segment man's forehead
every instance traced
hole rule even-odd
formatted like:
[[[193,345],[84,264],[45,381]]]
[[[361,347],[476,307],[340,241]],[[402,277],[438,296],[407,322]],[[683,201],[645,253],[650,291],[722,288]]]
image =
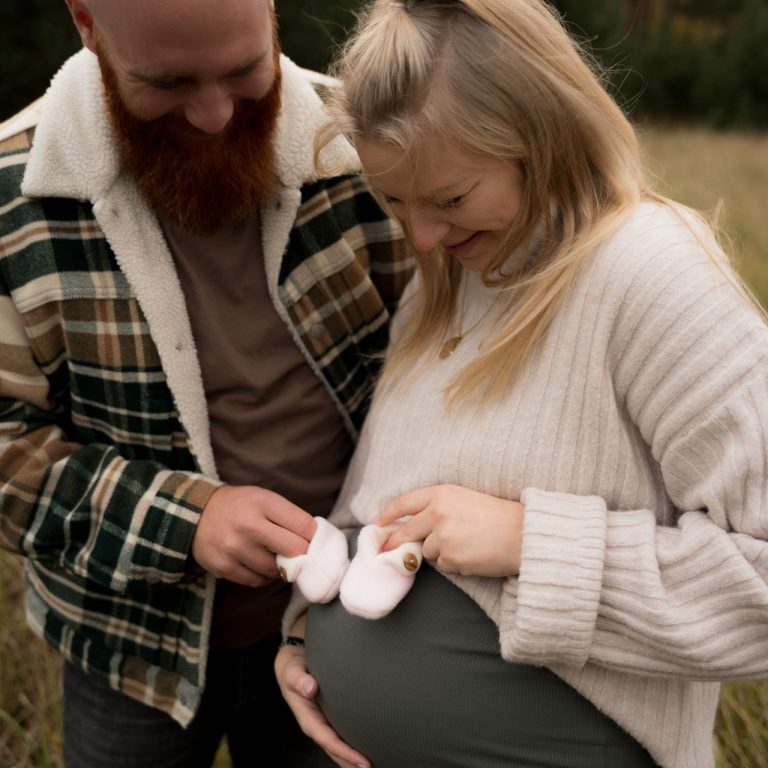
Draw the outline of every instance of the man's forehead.
[[[206,68],[212,67],[227,70],[270,53],[272,36],[270,0],[88,0],[94,8],[94,19],[105,35],[104,43],[124,69],[186,69],[190,60]]]
[[[264,26],[269,17],[268,9],[272,7],[270,0],[87,0],[87,4],[97,24],[116,34],[138,32],[143,34],[155,32],[171,36],[175,31],[179,36],[209,33],[214,36],[218,29],[225,27],[234,28],[240,25],[245,29],[251,29],[257,25]]]
[[[117,12],[125,14],[143,15],[156,9],[182,14],[196,12],[204,8],[220,9],[226,6],[254,7],[273,7],[273,0],[163,0],[159,2],[155,0],[86,0],[85,4],[94,15],[113,14]]]

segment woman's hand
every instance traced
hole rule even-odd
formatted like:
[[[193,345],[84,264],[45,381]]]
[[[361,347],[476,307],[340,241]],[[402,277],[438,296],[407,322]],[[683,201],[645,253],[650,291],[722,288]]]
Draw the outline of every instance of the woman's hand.
[[[279,650],[275,660],[275,674],[282,694],[292,711],[303,732],[323,749],[335,763],[343,768],[370,768],[371,764],[366,758],[342,741],[330,725],[315,700],[318,690],[317,681],[307,672],[305,651],[302,647],[288,645]]]
[[[434,562],[442,572],[487,577],[505,577],[519,574],[524,508],[522,504],[452,485],[437,485],[417,490],[403,495],[384,507],[375,520],[377,524],[385,526],[403,517],[411,516],[385,543],[383,550],[391,550],[408,541],[423,541],[423,556]]]

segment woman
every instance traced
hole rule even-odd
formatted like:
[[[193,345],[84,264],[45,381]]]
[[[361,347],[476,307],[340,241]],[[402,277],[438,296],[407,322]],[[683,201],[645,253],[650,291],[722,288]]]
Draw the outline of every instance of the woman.
[[[642,168],[636,135],[554,13],[536,0],[387,0],[371,4],[342,59],[343,92],[332,106],[334,129],[354,142],[372,186],[403,224],[420,257],[420,269],[396,318],[387,365],[332,521],[345,529],[406,520],[384,548],[421,540],[427,561],[403,602],[386,618],[372,622],[349,615],[337,602],[309,608],[296,599],[286,617],[286,634],[306,637],[306,650],[294,640],[279,652],[275,667],[284,694],[302,726],[341,765],[426,766],[653,766],[699,768],[713,765],[712,730],[720,680],[765,675],[768,660],[768,328],[701,218],[655,193]]]

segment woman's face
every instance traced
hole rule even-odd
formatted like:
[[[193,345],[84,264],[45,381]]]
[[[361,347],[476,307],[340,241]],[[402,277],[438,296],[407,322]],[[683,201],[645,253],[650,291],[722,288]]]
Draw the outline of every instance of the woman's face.
[[[449,254],[458,259],[465,268],[481,272],[495,254],[517,218],[521,202],[523,179],[519,166],[487,156],[474,154],[443,141],[424,142],[418,146],[418,168],[408,154],[388,143],[358,141],[357,148],[361,161],[373,187],[391,207],[396,217],[410,226],[414,245],[420,251],[425,252],[439,245]]]

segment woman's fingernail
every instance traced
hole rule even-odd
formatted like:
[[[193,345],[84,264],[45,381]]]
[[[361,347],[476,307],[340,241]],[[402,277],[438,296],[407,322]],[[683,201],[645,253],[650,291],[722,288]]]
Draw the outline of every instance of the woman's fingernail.
[[[305,695],[310,696],[313,691],[314,686],[312,682],[313,681],[307,681],[303,683],[302,689]]]

